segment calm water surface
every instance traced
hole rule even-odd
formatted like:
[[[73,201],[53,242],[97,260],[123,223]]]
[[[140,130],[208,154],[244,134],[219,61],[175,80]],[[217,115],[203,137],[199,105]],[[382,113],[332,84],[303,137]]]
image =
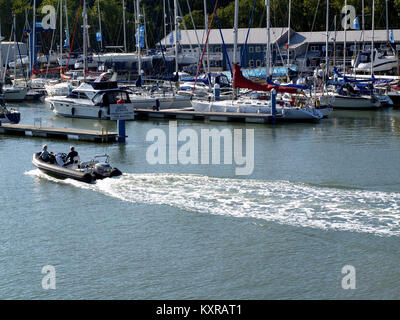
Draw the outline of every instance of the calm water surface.
[[[400,111],[388,109],[383,111],[335,111],[331,118],[316,124],[283,124],[278,126],[208,122],[178,121],[178,129],[191,128],[200,133],[201,129],[254,129],[255,143],[255,168],[251,176],[236,176],[234,165],[150,165],[146,160],[146,152],[151,143],[145,141],[146,133],[154,127],[168,132],[168,121],[136,121],[127,123],[127,145],[104,145],[73,141],[83,160],[96,154],[109,153],[113,164],[126,173],[118,179],[108,179],[89,185],[73,181],[50,178],[34,168],[31,162],[32,154],[40,150],[43,143],[47,143],[50,150],[66,152],[72,142],[0,135],[1,198],[0,223],[0,298],[5,299],[383,299],[400,299],[400,275],[399,259],[400,239]],[[15,105],[22,113],[22,123],[33,124],[35,118],[42,118],[43,125],[82,128],[116,130],[116,123],[55,117],[43,103]],[[342,290],[342,269],[347,264],[356,268],[356,290]],[[56,290],[42,290],[42,270],[46,264],[56,268]]]

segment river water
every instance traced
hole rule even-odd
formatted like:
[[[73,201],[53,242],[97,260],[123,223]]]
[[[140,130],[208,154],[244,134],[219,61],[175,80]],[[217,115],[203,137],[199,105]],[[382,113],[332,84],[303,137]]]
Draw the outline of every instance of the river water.
[[[102,144],[0,135],[1,194],[0,223],[0,298],[5,299],[384,299],[399,299],[400,277],[399,257],[400,225],[400,111],[388,109],[381,111],[335,111],[330,118],[319,123],[262,125],[177,120],[177,130],[192,129],[200,136],[203,129],[247,129],[254,130],[254,170],[247,176],[237,175],[235,164],[151,164],[145,156],[153,142],[145,141],[150,129],[158,128],[166,133],[168,143],[169,121],[128,121],[126,144]],[[67,152],[73,142],[83,161],[97,154],[110,154],[112,164],[125,173],[122,177],[102,180],[90,185],[70,180],[57,180],[38,171],[31,163],[32,154],[40,150],[45,142],[53,152]],[[115,122],[61,118],[56,116],[42,103],[15,104],[22,113],[21,123],[33,124],[35,118],[40,118],[43,125],[116,131]],[[54,266],[56,290],[42,288],[42,267]],[[344,289],[345,266],[353,267],[352,289]]]

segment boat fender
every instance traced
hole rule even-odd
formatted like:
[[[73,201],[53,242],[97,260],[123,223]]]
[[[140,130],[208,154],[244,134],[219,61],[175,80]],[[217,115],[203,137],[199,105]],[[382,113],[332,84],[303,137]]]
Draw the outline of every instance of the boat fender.
[[[75,109],[73,106],[71,109],[71,114],[73,117],[75,113]]]
[[[101,118],[102,116],[102,110],[99,110],[98,113],[98,118]]]
[[[159,99],[156,99],[156,110],[159,111],[160,109],[160,103]]]

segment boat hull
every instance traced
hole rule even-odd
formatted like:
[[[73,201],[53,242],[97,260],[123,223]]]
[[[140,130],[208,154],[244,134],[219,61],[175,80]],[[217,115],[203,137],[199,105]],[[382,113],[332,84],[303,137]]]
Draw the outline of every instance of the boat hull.
[[[70,118],[96,119],[101,120],[110,120],[109,107],[99,107],[87,104],[72,103],[71,101],[59,99],[49,97],[45,99],[45,100],[48,105],[53,112],[57,115]]]
[[[192,105],[195,111],[200,112],[212,112],[227,113],[270,114],[272,113],[272,109],[270,105],[264,101],[255,101],[253,104],[249,103],[238,103],[226,100],[222,101],[214,102],[192,100]],[[316,109],[312,110],[309,108],[282,108],[281,106],[277,105],[276,109],[277,113],[283,115],[279,119],[279,121],[319,121],[324,115]]]
[[[33,155],[32,161],[33,165],[43,172],[47,174],[56,178],[63,179],[68,179],[68,178],[88,183],[95,182],[96,178],[92,173],[86,172],[81,172],[56,165],[44,162],[45,161],[40,160],[40,152]]]
[[[153,96],[145,97],[138,95],[133,95],[129,95],[131,102],[134,106],[134,108],[139,109],[157,109],[161,110],[168,109],[180,109],[187,108],[191,107],[190,97],[182,95],[169,96]]]
[[[4,88],[4,100],[8,102],[20,102],[24,100],[25,98],[27,93],[27,89],[17,88],[12,88],[10,89]]]
[[[347,109],[352,110],[373,109],[380,108],[381,104],[379,100],[369,97],[364,96],[360,97],[351,97],[347,96],[335,95],[335,99],[332,103],[332,107],[335,109]]]

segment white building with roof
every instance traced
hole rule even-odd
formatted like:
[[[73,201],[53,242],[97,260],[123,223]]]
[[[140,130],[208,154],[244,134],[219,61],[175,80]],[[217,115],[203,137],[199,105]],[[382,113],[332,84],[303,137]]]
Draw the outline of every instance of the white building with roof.
[[[290,43],[289,50],[291,64],[294,60],[307,58],[307,62],[312,65],[318,65],[325,60],[326,31],[306,32],[296,32],[290,28]],[[246,50],[242,57],[242,52],[248,32],[248,28],[240,28],[238,32],[238,51],[237,58],[241,63],[242,67],[247,68],[266,67],[266,58],[267,28],[251,28],[248,35]],[[234,36],[233,29],[211,29],[209,36],[210,67],[223,70],[229,70],[228,61],[224,53],[222,37],[223,37],[227,54],[231,63],[233,56]],[[372,30],[363,31],[359,30],[347,30],[346,35],[346,58],[348,65],[353,56],[362,48],[369,51],[372,41]],[[276,65],[287,64],[287,44],[288,28],[270,28],[271,39],[272,63]],[[194,54],[199,57],[203,48],[199,43],[204,43],[206,38],[205,30],[180,30],[179,42],[182,52],[190,55]],[[328,36],[329,41],[328,52],[332,62],[335,57],[337,64],[343,57],[343,48],[345,35],[345,31],[329,31]],[[374,30],[374,48],[380,48],[388,47],[387,30]],[[162,45],[168,48],[173,47],[174,43],[173,38],[174,34],[172,33],[161,41]],[[393,48],[400,49],[400,30],[393,30],[394,40]],[[206,53],[203,59],[207,59]]]

